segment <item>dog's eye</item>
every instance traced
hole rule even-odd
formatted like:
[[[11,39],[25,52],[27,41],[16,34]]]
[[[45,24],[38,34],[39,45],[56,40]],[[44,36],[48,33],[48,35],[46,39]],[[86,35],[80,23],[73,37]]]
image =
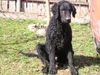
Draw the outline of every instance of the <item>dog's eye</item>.
[[[69,8],[67,9],[70,11],[73,9]]]

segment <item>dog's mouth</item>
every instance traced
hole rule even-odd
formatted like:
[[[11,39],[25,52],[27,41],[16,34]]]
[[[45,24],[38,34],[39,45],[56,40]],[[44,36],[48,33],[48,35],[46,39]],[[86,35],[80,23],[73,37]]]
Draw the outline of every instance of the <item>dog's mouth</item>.
[[[71,22],[70,18],[69,20],[63,20],[62,23],[70,23]]]
[[[70,23],[71,21],[71,19],[70,19],[66,21],[66,23]]]

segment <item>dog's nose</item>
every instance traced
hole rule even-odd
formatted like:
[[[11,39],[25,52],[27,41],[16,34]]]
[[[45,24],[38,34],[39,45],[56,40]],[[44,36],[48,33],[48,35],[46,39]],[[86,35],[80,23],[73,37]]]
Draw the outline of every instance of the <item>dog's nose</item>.
[[[71,18],[66,18],[66,22],[70,23],[71,22]]]
[[[71,20],[71,18],[66,18],[66,20]]]

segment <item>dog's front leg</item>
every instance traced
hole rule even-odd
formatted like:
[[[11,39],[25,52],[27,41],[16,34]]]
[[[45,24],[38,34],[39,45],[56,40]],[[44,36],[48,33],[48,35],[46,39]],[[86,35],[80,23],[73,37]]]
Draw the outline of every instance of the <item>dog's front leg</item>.
[[[74,65],[73,57],[73,53],[74,52],[70,51],[68,53],[67,59],[68,57],[68,63],[70,68],[71,74],[72,75],[78,75],[78,73],[75,68]]]
[[[49,55],[50,64],[49,69],[49,74],[51,75],[55,75],[57,73],[55,61],[55,50],[52,49]]]

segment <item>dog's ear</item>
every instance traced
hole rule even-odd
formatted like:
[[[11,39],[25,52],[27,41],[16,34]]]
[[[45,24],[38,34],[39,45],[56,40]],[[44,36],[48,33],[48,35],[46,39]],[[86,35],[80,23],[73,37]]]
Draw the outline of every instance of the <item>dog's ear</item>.
[[[53,14],[56,18],[57,19],[59,15],[59,10],[58,12],[59,8],[57,3],[56,3],[52,6],[51,10]]]
[[[74,5],[72,4],[71,3],[72,15],[74,18],[76,14],[76,9]]]

